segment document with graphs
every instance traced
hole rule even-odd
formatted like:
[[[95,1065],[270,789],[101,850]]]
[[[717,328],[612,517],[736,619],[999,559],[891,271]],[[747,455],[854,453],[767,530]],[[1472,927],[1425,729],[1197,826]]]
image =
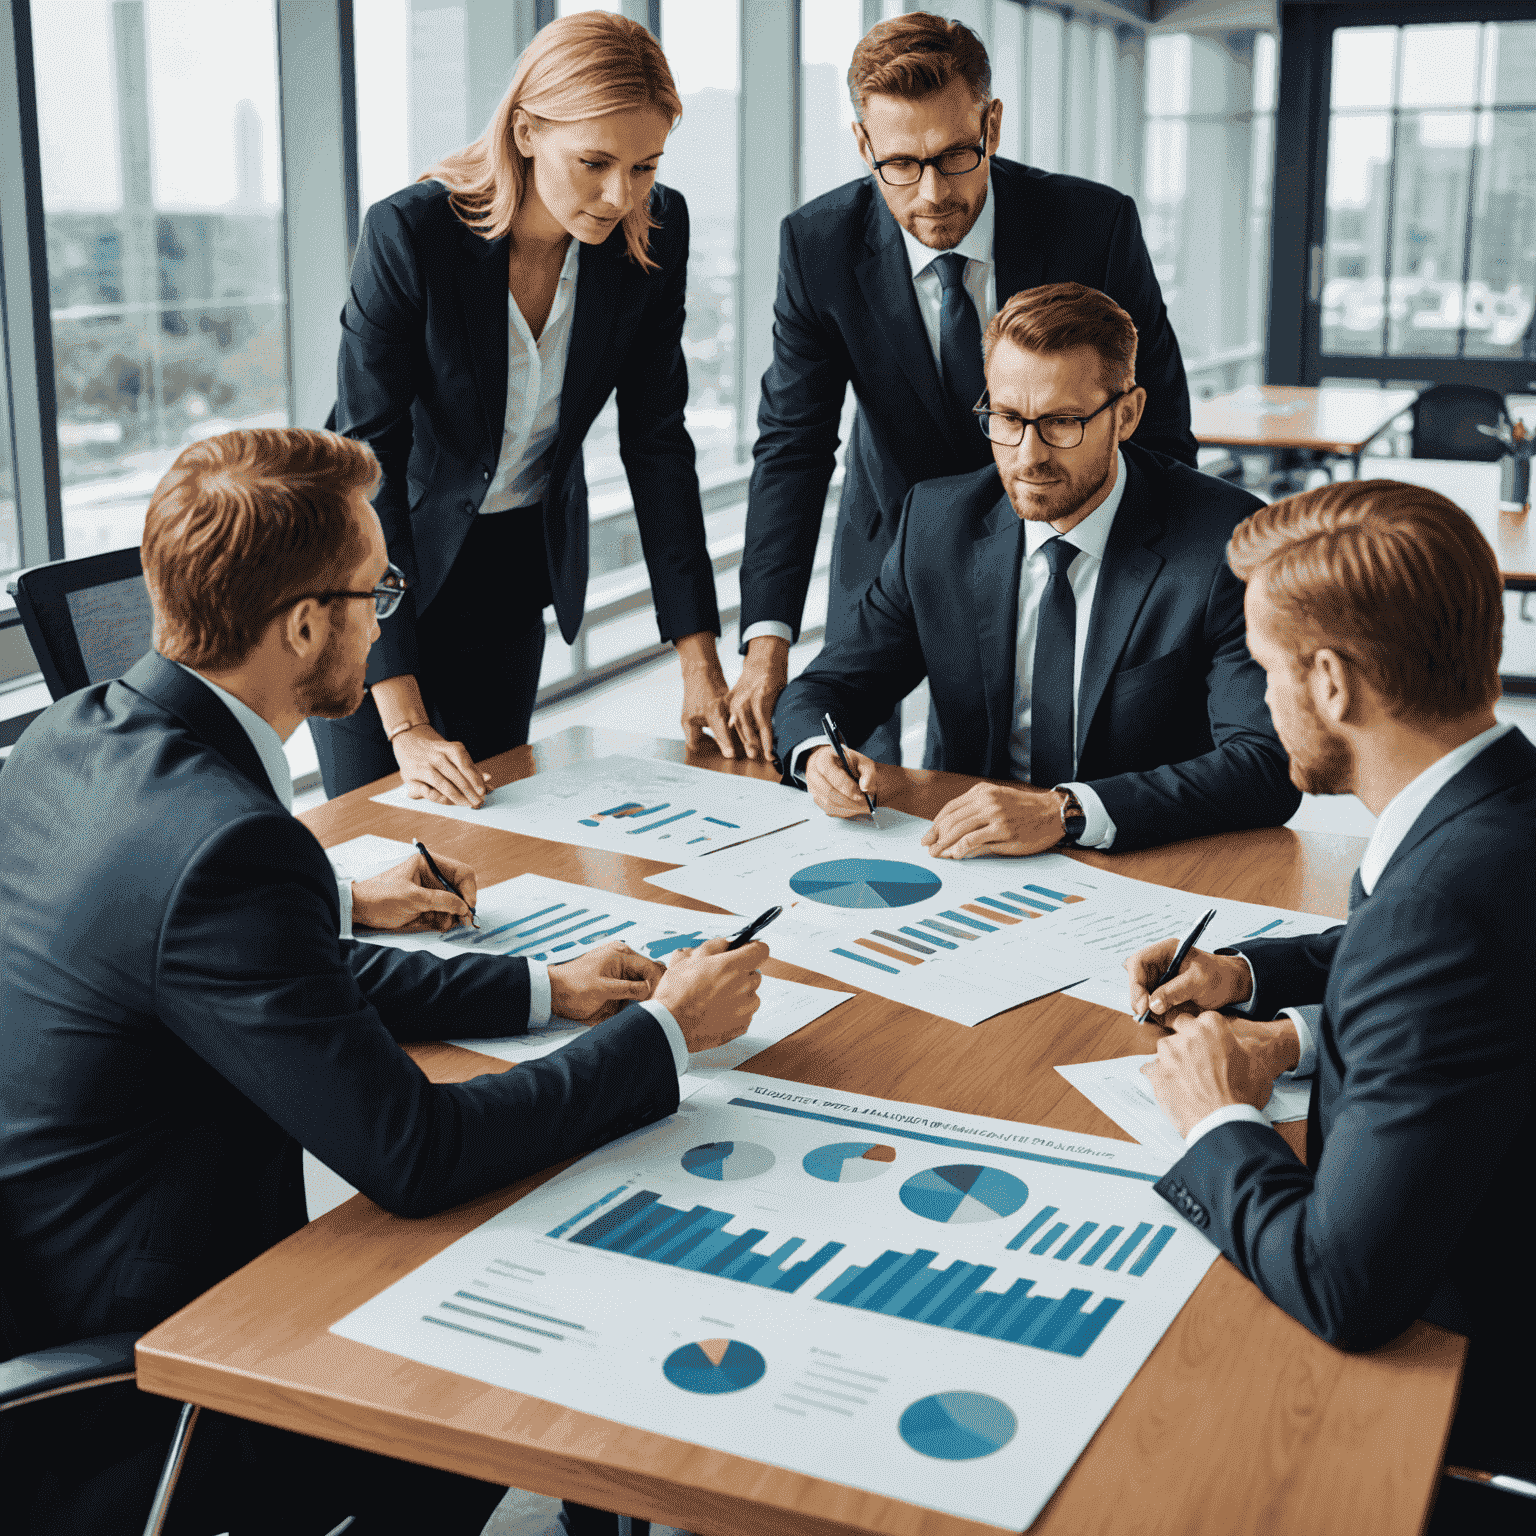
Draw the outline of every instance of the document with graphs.
[[[1133,1144],[729,1072],[689,1099],[674,1116],[590,1155],[461,1239],[334,1326],[334,1334],[429,1365],[622,1423],[1015,1531],[1032,1522],[1208,1270],[1218,1250],[1152,1190],[1167,1159]]]

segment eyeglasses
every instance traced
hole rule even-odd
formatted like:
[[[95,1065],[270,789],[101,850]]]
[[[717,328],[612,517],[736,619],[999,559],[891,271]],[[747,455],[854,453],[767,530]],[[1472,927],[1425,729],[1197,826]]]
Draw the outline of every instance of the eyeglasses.
[[[381,620],[388,618],[396,611],[408,586],[407,578],[398,567],[390,563],[384,577],[378,585],[369,591],[356,591],[338,590],[295,594],[287,598],[273,611],[273,615],[304,599],[326,602],[338,598],[371,598],[375,605],[375,616]]]
[[[1048,446],[1059,449],[1074,449],[1082,443],[1087,424],[1130,391],[1122,390],[1113,395],[1093,412],[1085,416],[1053,415],[1033,419],[993,410],[987,402],[986,391],[973,409],[983,434],[993,442],[1005,446],[1019,446],[1023,441],[1028,427],[1034,426],[1042,442]]]
[[[907,186],[917,184],[921,179],[925,168],[932,165],[945,177],[964,175],[976,170],[985,158],[984,143],[972,146],[947,150],[937,156],[920,159],[906,156],[898,156],[872,162],[873,168],[885,183],[892,186]]]

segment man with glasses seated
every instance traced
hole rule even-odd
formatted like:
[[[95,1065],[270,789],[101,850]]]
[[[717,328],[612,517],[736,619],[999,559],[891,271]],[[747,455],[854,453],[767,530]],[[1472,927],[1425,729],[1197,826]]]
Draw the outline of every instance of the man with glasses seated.
[[[971,473],[923,482],[907,494],[893,546],[846,628],[779,698],[773,726],[789,782],[803,782],[828,815],[862,816],[890,773],[861,752],[848,753],[855,784],[824,740],[824,713],[854,742],[927,676],[931,689],[928,766],[1013,782],[977,786],[945,807],[923,839],[934,856],[1025,855],[1065,842],[1095,849],[1133,849],[1209,833],[1284,823],[1300,803],[1265,703],[1265,677],[1247,651],[1241,586],[1225,562],[1232,529],[1261,504],[1251,494],[1128,442],[1140,419],[1146,394],[1135,382],[1136,332],[1130,316],[1103,292],[1066,282],[1015,294],[986,328],[986,390],[972,415],[995,463]]]
[[[1196,457],[1185,374],[1132,199],[1108,186],[1019,164],[997,155],[1006,104],[993,97],[990,64],[982,41],[962,23],[917,11],[876,24],[856,47],[848,75],[858,152],[872,173],[806,204],[782,221],[772,363],[763,379],[740,579],[740,630],[746,661],[731,696],[732,722],[750,755],[769,755],[774,701],[786,683],[789,647],[800,631],[849,384],[857,397],[832,552],[825,641],[836,643],[891,545],[905,495],[919,481],[971,471],[990,462],[970,412],[982,388],[981,330],[1011,295],[1035,285],[1072,280],[1101,288],[1129,312],[1141,336],[1136,378],[1146,394],[1135,442],[1193,466]],[[901,762],[899,716],[893,714],[854,743],[882,762]]]

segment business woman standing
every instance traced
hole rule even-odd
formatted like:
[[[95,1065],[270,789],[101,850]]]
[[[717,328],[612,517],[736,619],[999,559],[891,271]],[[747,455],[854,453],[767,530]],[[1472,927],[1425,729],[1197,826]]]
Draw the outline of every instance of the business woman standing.
[[[338,369],[337,429],[374,447],[383,471],[374,505],[409,590],[369,659],[370,697],[351,718],[310,723],[330,796],[399,769],[412,796],[478,806],[486,781],[474,762],[526,741],[544,646],[543,607],[552,602],[567,643],[581,626],[588,569],[588,505],[581,444],[596,414],[616,388],[620,439],[662,639],[674,642],[684,673],[684,733],[697,746],[707,724],[728,756],[737,749],[727,719],[727,689],[716,651],[719,621],[691,443],[683,421],[689,383],[681,347],[689,221],[682,196],[654,183],[659,159],[682,107],[662,49],[644,28],[617,15],[589,11],[550,23],[527,49],[485,133],[409,187],[370,208],[353,268]]]

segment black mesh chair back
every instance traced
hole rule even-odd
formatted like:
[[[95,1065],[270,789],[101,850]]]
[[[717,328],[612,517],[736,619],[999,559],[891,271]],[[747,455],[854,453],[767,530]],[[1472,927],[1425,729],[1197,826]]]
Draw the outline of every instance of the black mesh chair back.
[[[1449,384],[1433,386],[1420,394],[1413,407],[1412,456],[1416,458],[1496,462],[1504,453],[1498,441],[1477,430],[1480,424],[1494,427],[1505,412],[1505,398],[1495,390],[1473,385]]]
[[[51,698],[56,700],[91,684],[119,677],[152,648],[152,611],[137,546],[74,560],[57,561],[19,572],[7,583]]]

